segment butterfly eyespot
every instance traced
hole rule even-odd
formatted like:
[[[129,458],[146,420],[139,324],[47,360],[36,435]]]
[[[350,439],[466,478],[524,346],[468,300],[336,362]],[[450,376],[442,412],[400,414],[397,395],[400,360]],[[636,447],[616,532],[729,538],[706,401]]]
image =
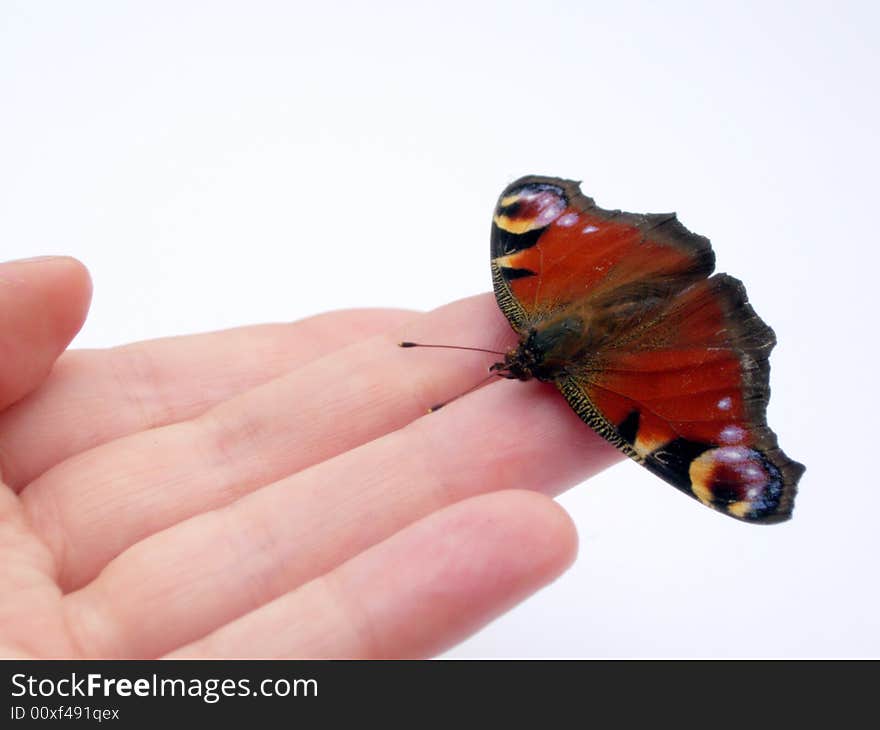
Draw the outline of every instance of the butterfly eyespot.
[[[782,491],[782,481],[780,471],[759,452],[743,446],[722,446],[707,451],[695,458],[690,465],[689,474],[693,493],[705,504],[726,510],[740,517],[748,515],[757,517],[775,510],[778,506]]]
[[[519,235],[545,227],[561,216],[568,204],[564,191],[556,186],[544,184],[528,184],[508,192],[499,202],[494,221],[498,228],[510,234]]]

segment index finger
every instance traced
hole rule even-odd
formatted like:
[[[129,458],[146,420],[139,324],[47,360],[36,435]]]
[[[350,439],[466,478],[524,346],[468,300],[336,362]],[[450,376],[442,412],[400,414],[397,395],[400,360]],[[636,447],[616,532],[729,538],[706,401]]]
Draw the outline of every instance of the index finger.
[[[62,355],[46,382],[34,393],[0,414],[0,472],[9,486],[18,491],[46,470],[75,454],[133,433],[195,417],[217,403],[357,341],[393,328],[415,315],[412,311],[391,309],[366,309],[329,312],[292,323],[263,324],[195,335],[164,338],[102,350],[73,350]]]

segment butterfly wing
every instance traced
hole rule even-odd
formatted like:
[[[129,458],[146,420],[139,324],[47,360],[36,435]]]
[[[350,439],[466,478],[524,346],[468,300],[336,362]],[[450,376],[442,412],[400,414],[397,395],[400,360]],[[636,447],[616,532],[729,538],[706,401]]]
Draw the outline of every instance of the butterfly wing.
[[[529,325],[573,304],[596,303],[607,308],[668,297],[710,274],[714,267],[714,254],[707,239],[691,233],[677,221],[675,214],[641,215],[601,209],[589,198],[580,193],[577,182],[531,176],[512,183],[501,195],[493,220],[491,243],[492,272],[496,298],[515,329],[522,333]]]
[[[602,210],[580,193],[575,182],[529,176],[514,183],[503,192],[493,219],[492,266],[496,297],[515,330],[524,336],[564,317],[582,323],[577,349],[566,350],[556,384],[579,416],[620,449],[659,476],[706,505],[742,520],[771,523],[788,518],[803,466],[785,457],[765,419],[769,394],[769,354],[776,342],[772,331],[754,314],[741,283],[725,274],[710,277],[715,261],[708,240],[689,232],[671,215],[641,215]]]

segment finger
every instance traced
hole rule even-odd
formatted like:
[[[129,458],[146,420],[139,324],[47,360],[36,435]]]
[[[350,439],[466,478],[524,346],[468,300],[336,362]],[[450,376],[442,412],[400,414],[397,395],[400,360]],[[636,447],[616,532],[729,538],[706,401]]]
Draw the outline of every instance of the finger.
[[[39,657],[63,655],[72,657],[77,652],[70,641],[62,610],[61,594],[54,580],[54,562],[51,554],[32,531],[17,496],[0,481],[0,554],[4,555],[0,563],[0,657]]]
[[[560,574],[574,559],[577,542],[574,526],[564,511],[550,499],[533,493],[509,491],[467,500],[427,517],[319,578],[182,649],[176,656],[192,657],[233,656],[368,658],[425,657],[449,648]]]
[[[563,510],[548,498],[525,492],[503,492],[462,502],[420,521],[323,576],[181,650],[176,656],[191,657],[230,656],[353,658],[400,658],[429,656],[450,647],[559,575],[574,559],[577,541],[573,524]]]
[[[109,560],[140,539],[189,517],[229,503],[241,495],[388,433],[423,415],[427,406],[450,398],[484,377],[490,358],[480,353],[425,352],[397,347],[397,337],[381,335],[340,350],[212,408],[199,418],[133,435],[74,456],[35,480],[21,495],[37,529],[58,556],[61,584],[69,591],[92,579]],[[413,320],[405,329],[408,336],[431,332],[441,341],[475,343],[488,340],[490,346],[513,335],[493,301],[484,296],[459,302]]]
[[[2,465],[7,482],[18,490],[54,465],[73,455],[122,436],[198,416],[215,404],[349,344],[390,329],[412,318],[414,313],[402,310],[367,309],[326,313],[294,323],[251,326],[219,332],[146,341],[107,350],[72,351],[64,355],[42,388],[0,415],[0,443],[7,458]]]
[[[55,361],[81,327],[85,318],[91,294],[90,280],[86,269],[75,259],[64,257],[51,257],[40,259],[8,262],[0,265],[0,358],[0,410],[35,389],[46,377]]]
[[[539,383],[524,383],[498,382],[386,436],[247,495],[228,507],[200,515],[138,543],[111,562],[95,580],[65,599],[70,623],[81,628],[82,642],[100,655],[155,656],[194,639],[324,573],[435,510],[480,493],[512,487],[536,489],[551,495],[620,459],[620,453],[580,421],[554,389]]]

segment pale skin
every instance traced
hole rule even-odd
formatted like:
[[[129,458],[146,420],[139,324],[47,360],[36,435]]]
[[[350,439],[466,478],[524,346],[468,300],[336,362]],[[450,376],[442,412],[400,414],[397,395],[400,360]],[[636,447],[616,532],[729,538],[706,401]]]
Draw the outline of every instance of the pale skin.
[[[290,324],[271,324],[139,343],[103,350],[65,350],[87,314],[92,285],[84,267],[72,258],[0,263],[0,657],[428,657],[448,649],[559,575],[574,559],[577,541],[572,522],[552,496],[622,458],[581,422],[551,385],[498,380],[428,415],[427,406],[448,400],[478,382],[496,357],[475,353],[397,348],[397,341],[410,340],[506,349],[516,340],[490,294],[463,300],[429,313],[372,309],[332,312]]]

